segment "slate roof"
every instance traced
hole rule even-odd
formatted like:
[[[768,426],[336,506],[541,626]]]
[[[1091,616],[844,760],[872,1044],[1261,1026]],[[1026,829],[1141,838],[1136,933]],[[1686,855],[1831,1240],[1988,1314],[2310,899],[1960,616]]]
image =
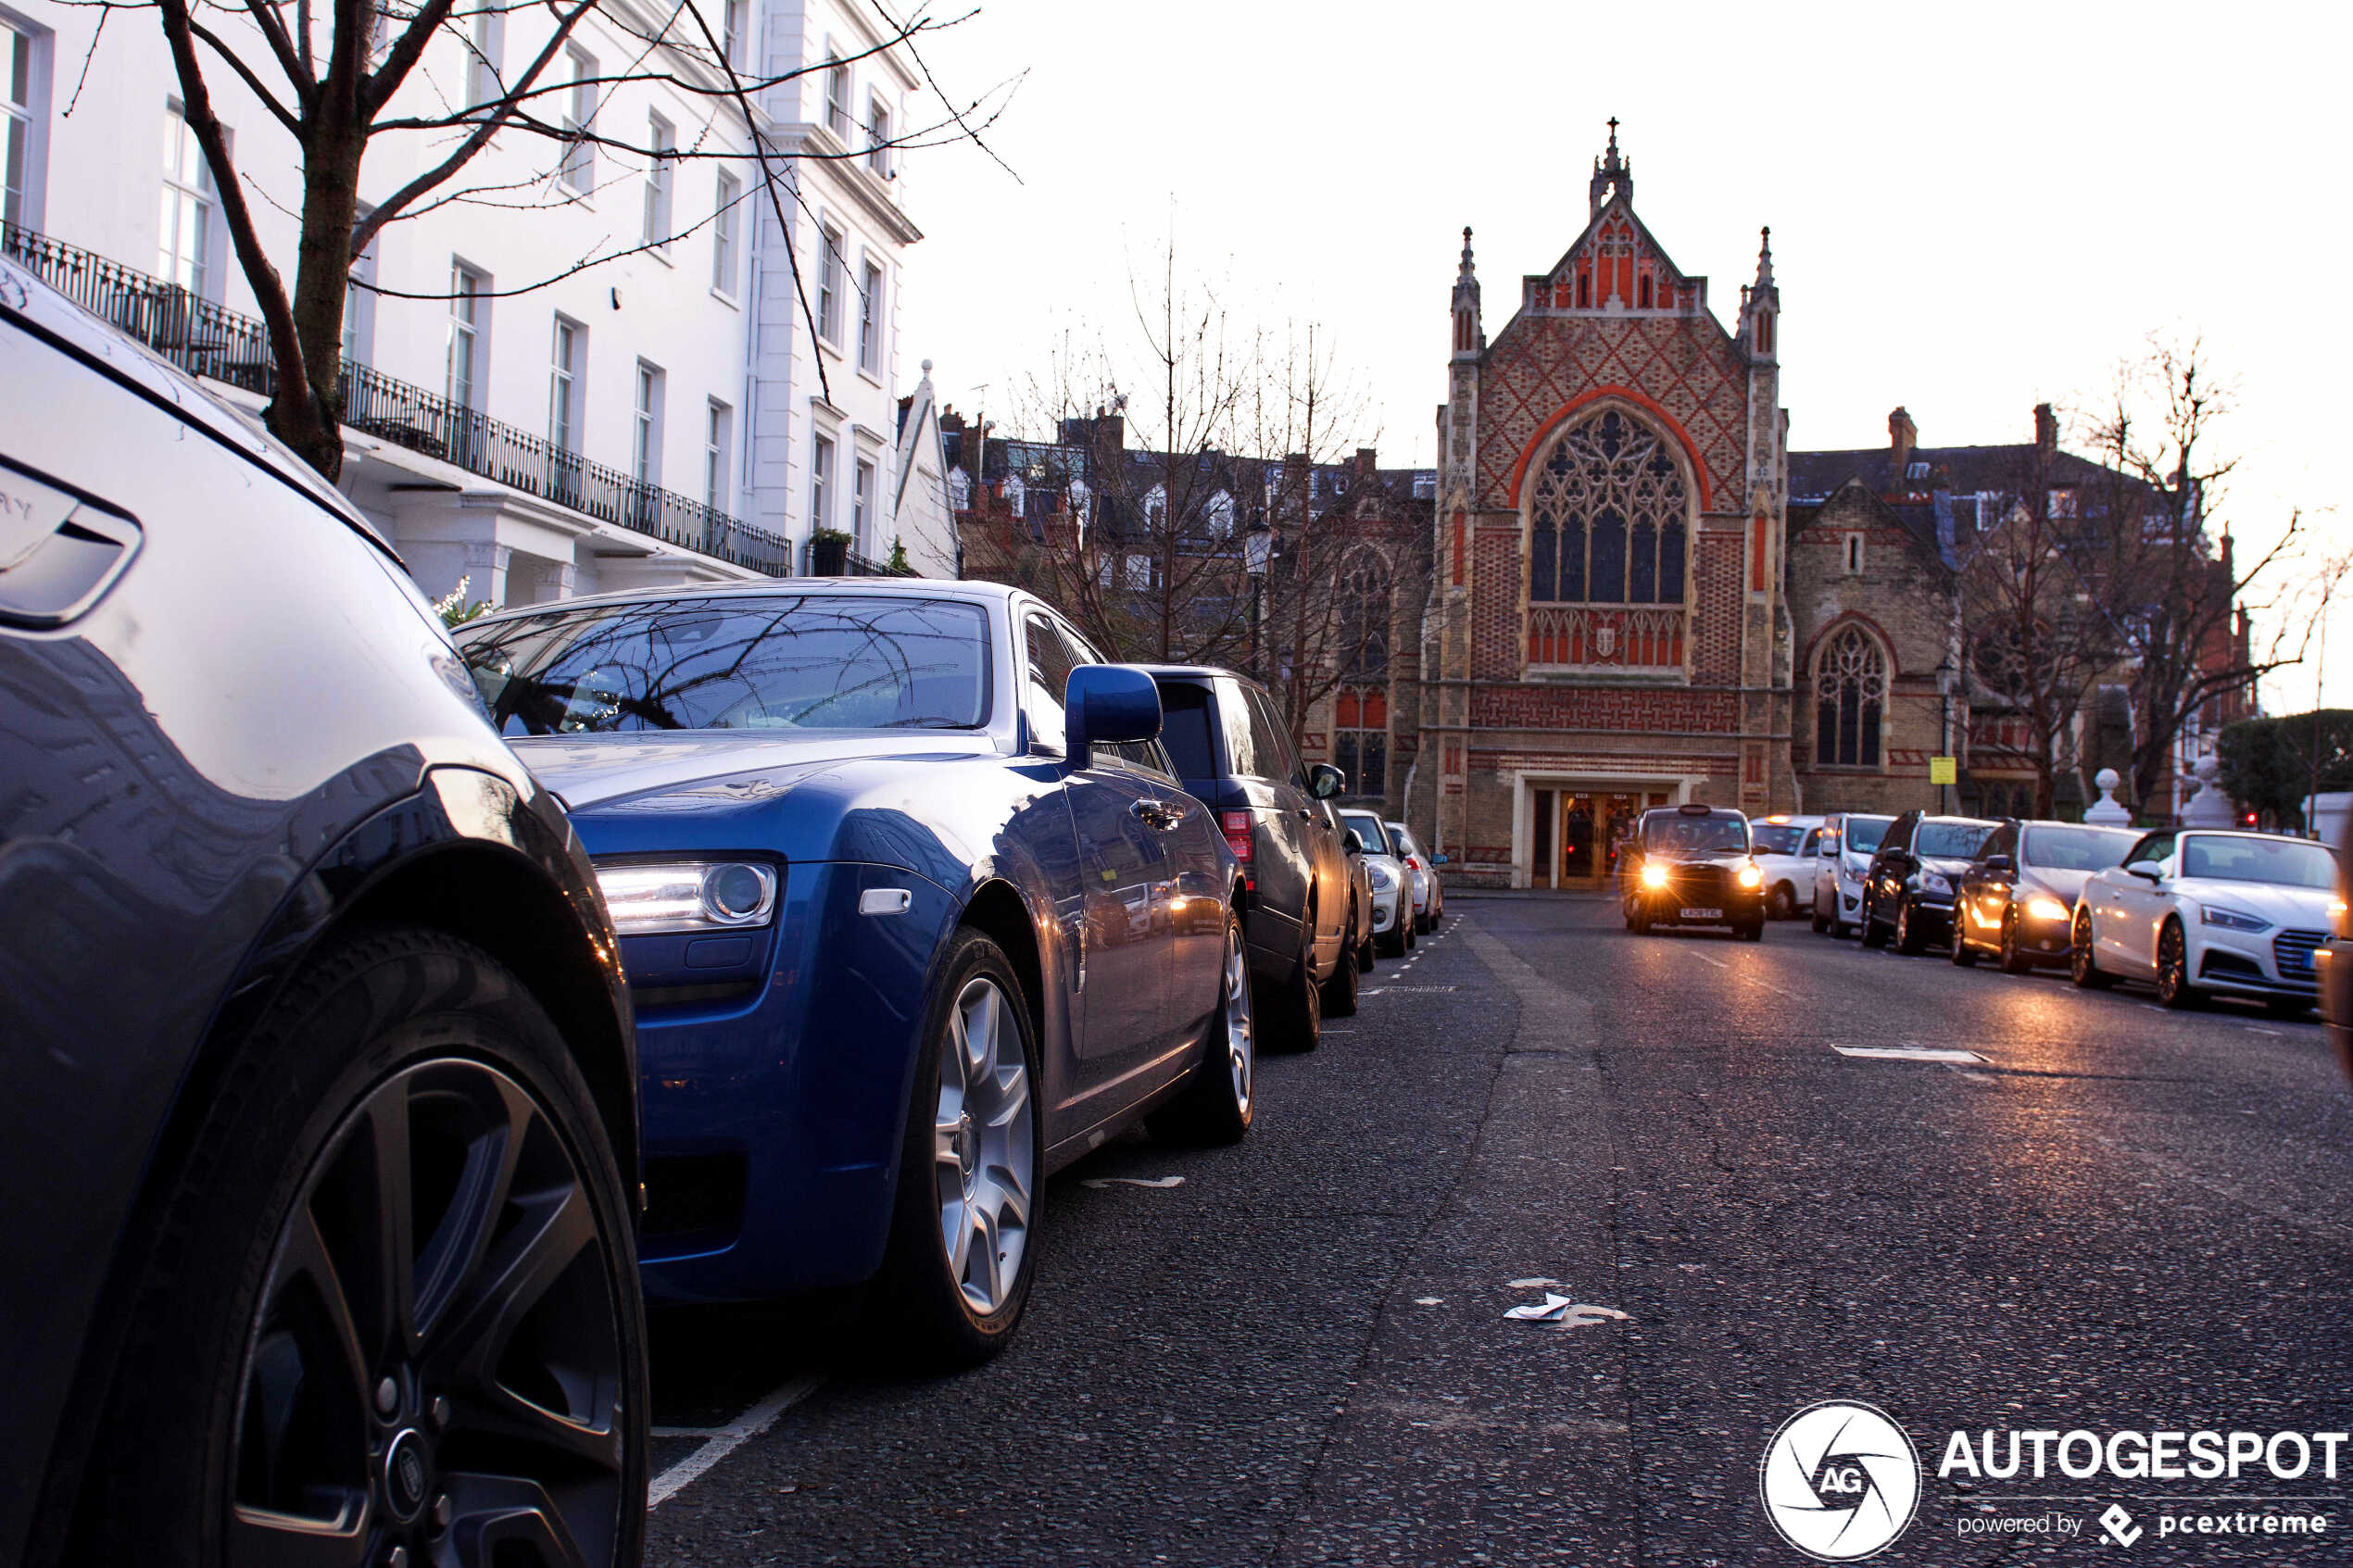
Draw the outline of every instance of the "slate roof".
[[[1961,494],[2018,491],[2033,470],[2034,449],[2031,442],[2007,445],[1913,448],[1906,469],[1928,465],[1925,477],[1896,476],[1893,471],[1893,450],[1885,445],[1862,450],[1793,452],[1789,453],[1789,497],[1793,504],[1819,503],[1851,477],[1877,495],[1918,495],[1923,502],[1937,488]],[[2063,450],[2054,456],[2049,473],[2057,483],[2080,484],[2101,477],[2108,470]]]

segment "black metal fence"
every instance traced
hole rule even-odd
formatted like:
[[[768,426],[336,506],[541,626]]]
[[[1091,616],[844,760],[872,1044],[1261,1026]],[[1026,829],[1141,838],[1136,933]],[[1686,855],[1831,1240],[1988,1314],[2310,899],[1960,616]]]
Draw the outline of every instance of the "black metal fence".
[[[416,451],[612,524],[774,576],[791,574],[789,542],[686,496],[642,483],[552,443],[362,365],[346,364],[338,390],[342,422],[353,431]],[[180,369],[265,396],[273,395],[275,370],[263,323],[199,298],[176,285],[19,226],[0,223],[0,252],[87,310],[118,327]]]

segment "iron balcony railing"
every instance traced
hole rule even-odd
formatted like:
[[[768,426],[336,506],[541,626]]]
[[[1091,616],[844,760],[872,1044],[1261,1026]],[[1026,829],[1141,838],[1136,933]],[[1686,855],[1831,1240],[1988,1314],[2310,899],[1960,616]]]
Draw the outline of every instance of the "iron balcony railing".
[[[789,542],[700,502],[642,482],[538,437],[362,365],[346,363],[338,384],[341,422],[353,431],[419,452],[598,520],[774,576],[791,574]],[[0,252],[87,310],[118,327],[179,368],[268,397],[274,394],[275,370],[264,323],[193,295],[185,289],[19,226],[0,222]]]

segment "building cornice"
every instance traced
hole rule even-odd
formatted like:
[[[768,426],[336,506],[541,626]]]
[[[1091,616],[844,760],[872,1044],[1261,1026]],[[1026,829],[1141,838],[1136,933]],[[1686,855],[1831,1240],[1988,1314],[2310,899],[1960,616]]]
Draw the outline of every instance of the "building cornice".
[[[823,172],[829,177],[826,189],[845,196],[894,241],[901,245],[916,244],[925,236],[890,196],[887,184],[865,167],[862,155],[852,155],[827,127],[815,121],[777,122],[767,135],[780,155],[805,160],[798,166],[812,173]]]

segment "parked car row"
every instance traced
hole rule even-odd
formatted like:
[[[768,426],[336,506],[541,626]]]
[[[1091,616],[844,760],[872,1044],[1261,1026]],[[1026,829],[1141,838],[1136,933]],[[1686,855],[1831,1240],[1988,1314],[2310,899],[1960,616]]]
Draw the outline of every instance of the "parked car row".
[[[0,1175],[27,1200],[6,1221],[0,1335],[19,1358],[0,1443],[0,1562],[229,1560],[635,1562],[648,1470],[645,1303],[742,1301],[854,1285],[913,1361],[953,1366],[991,1354],[1015,1331],[1032,1284],[1045,1178],[1140,1119],[1160,1137],[1230,1144],[1252,1128],[1258,1044],[1315,1048],[1323,1014],[1354,1010],[1358,976],[1441,917],[1435,866],[1400,824],[1337,805],[1347,781],[1299,759],[1264,690],[1227,671],[1111,664],[1054,609],[1015,588],[960,582],[787,582],[605,595],[485,616],[453,639],[369,521],[250,420],[0,261],[0,1039],[6,1042]]]
[[[2192,1007],[2218,995],[2250,998],[2285,1015],[2306,1012],[2320,999],[2317,955],[2345,917],[2334,858],[2326,847],[2309,841],[2238,829],[2139,829],[2038,820],[1967,818],[1913,811],[1888,818],[1832,812],[1814,827],[1814,929],[1911,956],[1941,945],[1958,967],[1991,959],[2007,973],[2065,966],[2076,985],[2098,989],[2124,980],[2150,984],[2166,1008]]]

